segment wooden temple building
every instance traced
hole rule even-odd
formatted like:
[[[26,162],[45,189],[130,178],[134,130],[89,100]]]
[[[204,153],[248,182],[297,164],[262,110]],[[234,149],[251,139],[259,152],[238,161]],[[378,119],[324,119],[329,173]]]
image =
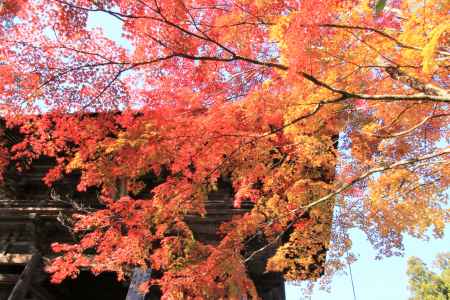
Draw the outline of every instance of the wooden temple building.
[[[53,163],[50,158],[42,158],[33,162],[30,168],[20,173],[12,164],[4,175],[4,183],[0,190],[0,300],[130,300],[159,299],[158,291],[152,291],[144,297],[137,298],[129,293],[130,282],[117,282],[115,274],[106,273],[96,276],[87,271],[82,271],[77,279],[67,279],[58,285],[50,283],[49,275],[44,271],[44,265],[53,255],[49,245],[54,242],[70,242],[73,238],[62,220],[78,209],[72,205],[77,204],[79,208],[100,208],[101,204],[97,200],[97,193],[94,189],[84,193],[76,192],[77,174],[68,176],[49,189],[41,180]],[[199,216],[188,216],[188,222],[199,240],[213,243],[217,238],[217,228],[219,224],[229,219],[235,214],[242,214],[249,208],[244,206],[238,209],[233,207],[232,190],[225,183],[219,190],[209,195],[207,205],[207,216],[203,218]],[[281,273],[264,273],[267,258],[274,254],[275,248],[271,247],[258,254],[248,265],[248,271],[256,286],[260,297],[265,300],[285,300],[284,281]],[[8,145],[15,144],[21,136],[8,128],[4,133]],[[256,241],[248,247],[258,249],[261,245]],[[324,262],[321,259],[316,267],[321,269]],[[323,250],[327,249],[328,241],[323,241]],[[68,203],[63,199],[70,199],[72,203]]]

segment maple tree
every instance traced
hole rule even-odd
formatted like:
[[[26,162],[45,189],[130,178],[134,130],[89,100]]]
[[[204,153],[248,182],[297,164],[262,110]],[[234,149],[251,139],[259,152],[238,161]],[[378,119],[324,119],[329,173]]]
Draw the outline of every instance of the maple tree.
[[[101,188],[105,209],[77,216],[74,229],[82,238],[77,245],[54,244],[54,250],[61,254],[49,268],[55,282],[77,275],[81,267],[88,267],[95,273],[114,270],[122,280],[133,266],[164,271],[162,276],[147,283],[159,285],[166,299],[256,296],[255,288],[246,273],[243,251],[247,239],[262,232],[269,243],[277,242],[285,231],[290,231],[289,239],[268,262],[267,270],[284,272],[288,281],[320,276],[306,272],[311,261],[308,252],[332,235],[327,257],[327,275],[341,268],[351,247],[348,228],[361,228],[381,256],[401,253],[403,233],[424,239],[430,234],[440,238],[450,215],[447,206],[449,169],[448,114],[449,2],[444,0],[398,0],[380,1],[354,0],[252,1],[176,0],[98,1],[81,0],[2,0],[0,7],[0,79],[1,111],[8,127],[19,126],[25,139],[9,150],[2,146],[2,168],[11,160],[24,159],[29,162],[43,155],[55,158],[57,164],[44,179],[50,185],[69,172],[80,171],[82,175],[77,188],[81,191],[93,186]],[[204,199],[217,185],[222,175],[231,179],[235,194],[235,207],[248,200],[255,204],[251,211],[223,228],[223,237],[219,245],[207,245],[195,240],[183,217],[190,212],[205,214]],[[109,39],[100,29],[88,29],[88,18],[99,12],[121,21],[123,42]],[[162,179],[144,200],[135,196],[147,188],[140,179],[149,172]],[[116,197],[118,182],[125,180],[130,196]]]

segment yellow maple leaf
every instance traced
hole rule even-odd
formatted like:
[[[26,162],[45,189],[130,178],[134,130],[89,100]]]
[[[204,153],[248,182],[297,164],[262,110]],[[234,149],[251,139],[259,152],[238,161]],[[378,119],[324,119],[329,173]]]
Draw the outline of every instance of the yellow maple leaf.
[[[422,51],[423,63],[423,72],[428,74],[432,72],[435,67],[435,63],[434,56],[440,38],[446,30],[447,31],[450,27],[450,20],[441,24],[434,28],[430,35],[431,37],[429,41],[425,46]]]

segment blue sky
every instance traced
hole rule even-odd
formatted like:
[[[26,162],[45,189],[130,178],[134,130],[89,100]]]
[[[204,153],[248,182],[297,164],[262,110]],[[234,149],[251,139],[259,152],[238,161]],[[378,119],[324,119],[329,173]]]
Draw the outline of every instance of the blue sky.
[[[408,279],[406,273],[407,258],[411,256],[417,256],[430,265],[437,254],[446,251],[450,251],[450,230],[448,227],[444,239],[432,239],[429,241],[422,241],[409,237],[405,237],[405,255],[402,257],[392,257],[379,260],[375,260],[376,253],[370,244],[366,239],[363,233],[356,231],[352,232],[353,248],[354,252],[358,254],[358,261],[352,264],[352,272],[355,286],[356,296],[358,300],[405,300],[409,298],[408,285]],[[330,292],[321,291],[316,288],[312,296],[312,300],[353,300],[353,296],[351,283],[349,275],[342,274],[335,277],[331,284],[331,288]],[[88,27],[93,28],[100,27],[108,37],[122,44],[126,44],[126,40],[121,37],[121,25],[119,21],[108,15],[99,13],[90,14],[88,21]],[[304,299],[300,288],[296,286],[286,285],[287,300],[297,300]]]
[[[355,252],[359,254],[359,260],[352,265],[352,272],[355,286],[356,294],[358,300],[405,300],[409,298],[408,283],[406,272],[407,258],[411,256],[416,256],[420,258],[428,264],[431,264],[438,253],[446,251],[450,251],[450,228],[447,227],[446,233],[444,239],[432,239],[429,241],[424,241],[409,237],[405,237],[405,255],[402,257],[392,257],[379,260],[375,260],[376,253],[361,232],[353,231],[352,238]],[[313,294],[312,300],[353,300],[353,296],[350,277],[347,275],[338,275],[332,280],[330,293],[316,289]],[[303,299],[301,290],[299,287],[287,285],[286,289],[287,293],[287,300],[298,300]]]

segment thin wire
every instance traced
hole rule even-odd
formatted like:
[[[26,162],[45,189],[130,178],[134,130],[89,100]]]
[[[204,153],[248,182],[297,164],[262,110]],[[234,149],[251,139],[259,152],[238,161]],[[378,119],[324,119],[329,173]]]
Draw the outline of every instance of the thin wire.
[[[353,279],[351,267],[349,262],[347,261],[348,266],[349,270],[349,271],[351,282],[353,294],[353,299],[356,300],[357,300],[355,290],[354,281]]]

